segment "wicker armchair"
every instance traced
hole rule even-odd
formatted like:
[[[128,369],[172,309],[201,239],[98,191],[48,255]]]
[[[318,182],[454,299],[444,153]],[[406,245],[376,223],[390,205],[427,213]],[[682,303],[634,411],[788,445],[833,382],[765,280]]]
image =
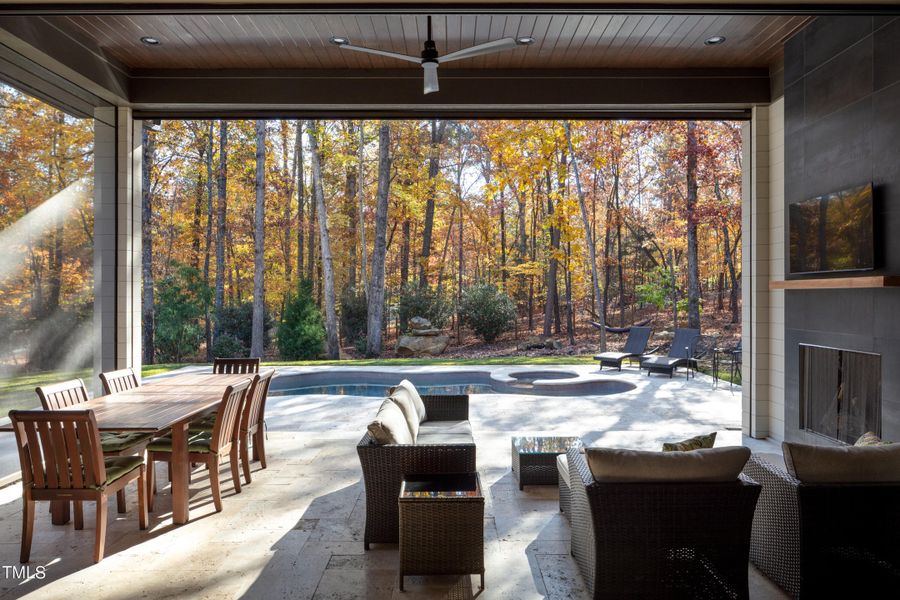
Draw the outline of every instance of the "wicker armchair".
[[[571,497],[572,553],[593,598],[748,598],[748,559],[751,523],[761,486],[744,477],[728,483],[599,483],[594,480],[584,455],[574,448],[568,452]]]
[[[474,443],[458,444],[379,445],[367,432],[359,442],[357,448],[362,468],[366,499],[366,520],[364,536],[364,545],[367,550],[370,543],[399,543],[399,520],[398,501],[403,475],[409,473],[459,473],[476,471],[476,448]],[[421,397],[426,408],[427,422],[468,420],[468,395],[426,396]]]
[[[768,577],[794,598],[815,598],[857,596],[879,591],[900,589],[900,548],[896,541],[900,528],[900,484],[803,484],[782,469],[755,455],[747,463],[743,473],[762,484],[762,491],[753,524],[750,559]]]

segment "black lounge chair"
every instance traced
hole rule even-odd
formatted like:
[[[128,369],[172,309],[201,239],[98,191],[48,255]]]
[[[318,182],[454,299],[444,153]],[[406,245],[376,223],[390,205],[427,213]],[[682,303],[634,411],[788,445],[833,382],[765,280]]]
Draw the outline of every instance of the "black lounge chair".
[[[630,358],[641,358],[645,352],[652,332],[651,327],[633,326],[630,329],[627,341],[622,352],[605,352],[594,356],[594,359],[600,361],[600,370],[605,366],[616,367],[621,371],[623,360]]]
[[[650,355],[645,357],[641,360],[641,369],[648,369],[648,374],[655,373],[661,373],[668,374],[671,379],[675,370],[680,366],[691,368],[694,355],[694,347],[700,335],[699,329],[689,328],[677,328],[669,352],[667,356]]]

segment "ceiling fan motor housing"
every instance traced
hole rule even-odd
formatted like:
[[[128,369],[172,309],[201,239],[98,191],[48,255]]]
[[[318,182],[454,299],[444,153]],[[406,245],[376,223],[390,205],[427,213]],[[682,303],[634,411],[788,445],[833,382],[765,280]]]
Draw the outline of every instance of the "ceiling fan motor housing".
[[[437,62],[438,54],[435,43],[434,41],[429,39],[425,42],[423,51],[422,51],[421,55],[423,63],[426,62]]]

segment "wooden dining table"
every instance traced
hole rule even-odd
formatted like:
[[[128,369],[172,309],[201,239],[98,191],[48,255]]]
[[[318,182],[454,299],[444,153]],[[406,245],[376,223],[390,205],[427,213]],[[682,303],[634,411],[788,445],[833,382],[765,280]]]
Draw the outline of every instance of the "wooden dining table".
[[[217,374],[203,372],[170,375],[130,390],[97,397],[69,408],[77,410],[93,410],[100,431],[128,431],[161,434],[170,430],[172,439],[171,485],[172,505],[172,516],[174,524],[186,524],[189,520],[189,477],[190,465],[188,449],[188,428],[191,421],[199,419],[213,411],[219,404],[227,387],[252,378],[249,374]],[[54,524],[66,524],[69,519],[69,502],[56,502],[51,504],[52,520]],[[12,431],[11,426],[6,425],[1,430]]]

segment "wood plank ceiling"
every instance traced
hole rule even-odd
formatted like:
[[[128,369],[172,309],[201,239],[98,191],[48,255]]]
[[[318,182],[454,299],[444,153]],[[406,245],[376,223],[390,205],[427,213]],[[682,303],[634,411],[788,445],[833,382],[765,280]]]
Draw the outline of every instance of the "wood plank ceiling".
[[[770,66],[782,55],[782,43],[810,19],[800,16],[714,15],[606,15],[434,14],[434,38],[441,54],[501,37],[533,36],[534,45],[492,55],[445,64],[440,68],[497,69],[659,68],[737,68]],[[131,69],[328,69],[419,68],[411,63],[341,50],[327,42],[332,35],[346,36],[355,44],[418,56],[426,36],[426,16],[390,14],[322,15],[282,14],[201,14],[193,15],[95,15],[44,17],[48,22],[76,37],[88,39],[107,55]],[[720,46],[705,46],[704,39],[721,34],[728,40]],[[157,37],[162,43],[154,47],[142,44],[141,36]]]

